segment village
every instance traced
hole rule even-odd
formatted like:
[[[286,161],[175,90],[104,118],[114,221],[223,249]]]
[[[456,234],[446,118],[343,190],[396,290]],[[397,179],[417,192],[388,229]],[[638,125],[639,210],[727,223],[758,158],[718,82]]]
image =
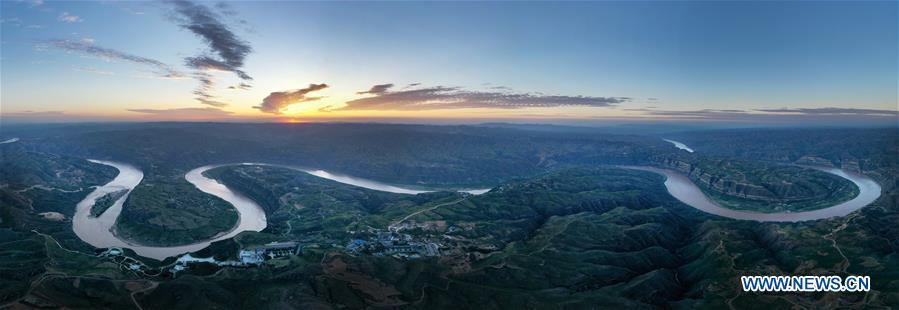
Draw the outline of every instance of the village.
[[[434,240],[430,237],[414,237],[409,234],[405,234],[398,231],[391,231],[371,228],[361,235],[366,237],[351,240],[345,247],[347,252],[353,255],[362,255],[389,256],[401,259],[414,259],[424,257],[435,257],[441,255],[440,249],[441,247],[437,240]]]
[[[403,223],[386,229],[369,228],[363,231],[349,231],[353,238],[344,246],[337,244],[331,244],[353,256],[369,255],[394,258],[404,260],[418,259],[428,257],[437,257],[455,252],[447,243],[454,244],[456,240],[454,236],[446,235],[404,233],[403,231],[420,227],[413,223]],[[123,269],[148,276],[158,276],[164,273],[168,273],[175,277],[189,269],[195,264],[210,264],[221,267],[236,267],[249,268],[261,266],[267,261],[279,258],[302,254],[304,245],[297,241],[280,241],[255,246],[240,248],[233,259],[221,260],[211,257],[196,257],[190,253],[181,255],[173,262],[164,266],[152,267],[136,259],[129,257],[122,248],[109,248],[102,252],[98,256],[110,258],[120,263]],[[452,233],[455,227],[449,227],[446,233]],[[313,244],[307,244],[306,247],[318,247]]]

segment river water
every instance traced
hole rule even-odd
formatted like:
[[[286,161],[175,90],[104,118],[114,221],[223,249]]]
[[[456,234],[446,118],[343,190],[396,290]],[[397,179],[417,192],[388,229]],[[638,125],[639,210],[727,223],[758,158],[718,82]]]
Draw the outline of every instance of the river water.
[[[694,152],[694,150],[683,143],[678,141],[667,139],[663,139],[663,140],[673,144],[676,148],[692,153]]]
[[[98,187],[76,205],[76,212],[73,218],[73,229],[79,238],[97,248],[117,247],[133,249],[139,255],[161,260],[167,257],[199,250],[207,246],[212,242],[230,238],[239,233],[246,230],[260,231],[266,227],[266,219],[265,214],[259,205],[249,199],[231,191],[226,187],[216,181],[202,176],[202,172],[217,166],[205,166],[192,170],[185,175],[186,180],[202,191],[219,197],[233,205],[240,215],[239,223],[231,230],[221,234],[212,239],[187,245],[164,247],[139,245],[118,238],[114,233],[114,227],[116,220],[120,214],[124,202],[132,189],[140,183],[143,177],[143,172],[131,165],[111,161],[89,160],[93,162],[118,168],[119,173],[114,180],[102,186]],[[119,199],[98,218],[90,218],[90,209],[98,198],[104,195],[122,189],[128,189],[128,193]]]
[[[244,231],[261,231],[267,226],[266,215],[262,208],[254,201],[233,191],[217,181],[203,176],[204,172],[224,165],[208,165],[191,170],[185,174],[185,179],[199,190],[218,197],[230,203],[239,213],[239,221],[235,227],[209,240],[186,245],[165,247],[139,245],[119,238],[114,233],[115,223],[121,212],[123,204],[132,190],[140,183],[143,177],[142,171],[131,165],[112,161],[88,160],[91,162],[111,166],[119,170],[119,174],[111,182],[98,187],[77,204],[73,222],[73,230],[80,239],[97,248],[117,247],[133,249],[139,255],[161,260],[168,257],[199,250],[213,242],[230,238]],[[340,174],[333,174],[323,170],[317,170],[285,167],[298,170],[323,178],[350,185],[381,191],[404,194],[417,194],[431,191],[406,188]],[[90,209],[99,197],[123,189],[129,190],[127,194],[117,200],[113,205],[97,218],[90,217]],[[477,195],[489,191],[489,189],[460,190]],[[278,166],[265,164],[247,163],[243,165],[257,165]]]
[[[266,215],[259,205],[245,196],[236,193],[217,181],[203,176],[203,172],[223,165],[207,165],[192,170],[185,174],[185,179],[203,192],[216,196],[232,204],[239,213],[239,222],[234,228],[217,236],[212,239],[187,245],[166,247],[146,246],[132,243],[118,238],[114,233],[115,223],[130,192],[140,183],[143,177],[142,171],[131,165],[112,161],[88,160],[95,163],[111,166],[119,170],[119,174],[109,183],[98,187],[77,204],[73,222],[73,229],[79,238],[97,248],[118,247],[131,249],[140,255],[161,260],[168,257],[199,250],[207,246],[212,242],[230,238],[243,231],[262,231],[266,226]],[[827,208],[802,212],[762,213],[729,209],[717,205],[709,198],[688,178],[682,174],[671,170],[642,166],[626,166],[625,168],[654,172],[666,177],[665,186],[669,193],[678,200],[704,212],[734,219],[767,222],[793,222],[813,220],[844,216],[875,201],[881,195],[881,186],[873,180],[863,175],[834,168],[815,168],[847,179],[856,184],[860,190],[858,196],[846,202]],[[313,175],[346,184],[382,191],[405,194],[415,194],[429,192],[428,190],[412,189],[344,175],[333,174],[323,170],[314,170],[291,167],[285,167],[303,171]],[[105,195],[123,189],[129,190],[127,194],[120,198],[98,218],[89,217],[91,207],[97,199]],[[476,195],[489,191],[489,189],[462,190]],[[243,165],[267,165],[269,164],[246,163]]]
[[[373,190],[403,194],[418,194],[438,191],[433,189],[414,188],[397,185],[393,185],[380,182],[352,176],[330,172],[318,169],[311,169],[293,166],[261,163],[241,163],[241,165],[252,165],[278,167],[300,171],[322,178],[327,179],[341,183],[355,186]],[[484,188],[480,189],[459,189],[455,191],[478,195],[488,192],[491,188]]]
[[[6,140],[0,141],[0,145],[1,144],[13,143],[19,141],[19,138],[11,138]]]
[[[797,212],[764,213],[736,210],[722,207],[715,203],[708,197],[686,176],[673,170],[642,166],[626,166],[625,168],[647,171],[660,174],[666,177],[665,186],[670,194],[683,203],[707,213],[740,220],[751,220],[763,222],[795,222],[815,220],[844,216],[873,202],[881,195],[881,187],[877,182],[864,175],[835,168],[813,167],[813,168],[845,178],[857,185],[860,191],[856,197],[850,200],[831,207],[809,211]]]

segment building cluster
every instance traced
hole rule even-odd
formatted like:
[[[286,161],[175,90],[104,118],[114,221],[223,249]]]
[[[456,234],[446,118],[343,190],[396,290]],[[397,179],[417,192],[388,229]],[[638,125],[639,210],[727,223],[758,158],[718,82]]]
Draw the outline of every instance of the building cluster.
[[[199,258],[186,254],[179,257],[169,270],[174,274],[189,269],[189,265],[197,263],[204,263],[213,264],[219,266],[244,267],[258,266],[267,260],[286,256],[299,254],[300,246],[297,242],[290,242],[275,242],[256,247],[241,249],[238,254],[238,260],[233,260],[219,261],[212,257],[204,258]]]
[[[347,252],[357,255],[362,254],[369,254],[377,256],[391,256],[404,259],[411,259],[423,257],[429,257],[440,256],[440,245],[436,243],[425,240],[417,240],[408,234],[404,234],[392,231],[372,230],[367,239],[354,239],[349,242],[346,247]]]
[[[120,265],[129,270],[137,272],[140,272],[151,269],[141,261],[125,255],[125,252],[120,248],[109,248],[101,252],[97,257],[103,257],[112,259],[120,264]]]
[[[300,248],[299,243],[291,241],[289,242],[277,242],[269,243],[265,245],[253,248],[241,249],[238,255],[240,262],[250,265],[256,265],[260,264],[266,260],[286,256],[299,254]]]

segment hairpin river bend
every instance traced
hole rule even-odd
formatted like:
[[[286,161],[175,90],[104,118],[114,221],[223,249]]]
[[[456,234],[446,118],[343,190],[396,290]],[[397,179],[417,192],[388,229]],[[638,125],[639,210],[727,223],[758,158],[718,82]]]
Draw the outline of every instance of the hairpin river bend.
[[[73,229],[78,237],[92,246],[100,248],[115,247],[130,248],[140,255],[161,260],[168,257],[199,250],[207,246],[212,242],[230,238],[243,231],[262,231],[266,226],[266,215],[260,206],[250,199],[231,190],[224,185],[203,175],[203,172],[223,165],[209,165],[196,168],[186,173],[185,179],[203,192],[216,196],[232,204],[239,213],[239,223],[229,231],[223,232],[211,239],[185,245],[161,247],[135,244],[119,238],[114,234],[114,225],[131,190],[139,184],[143,178],[143,172],[133,165],[113,161],[91,160],[91,162],[115,167],[119,172],[115,179],[104,185],[98,187],[77,204],[73,222]],[[733,210],[719,206],[710,199],[687,177],[675,171],[645,166],[625,166],[621,168],[642,170],[660,174],[666,177],[665,185],[669,193],[675,198],[684,203],[707,213],[740,220],[752,220],[766,222],[793,222],[815,220],[846,215],[875,201],[881,194],[881,188],[878,183],[864,175],[835,168],[814,168],[848,179],[857,185],[860,190],[859,195],[848,201],[826,208],[803,212],[763,213]],[[406,194],[416,194],[429,191],[421,189],[412,189],[344,175],[333,174],[323,170],[314,170],[258,163],[245,163],[241,165],[260,165],[284,167],[299,170],[320,177],[343,183],[375,190]],[[91,208],[99,197],[124,189],[128,190],[128,194],[124,195],[100,216],[95,218],[89,216]],[[489,191],[489,189],[461,190],[476,195]]]

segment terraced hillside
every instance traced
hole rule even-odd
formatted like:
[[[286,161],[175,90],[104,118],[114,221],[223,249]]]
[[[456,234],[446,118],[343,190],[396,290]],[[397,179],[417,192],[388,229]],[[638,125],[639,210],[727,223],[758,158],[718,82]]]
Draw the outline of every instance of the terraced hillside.
[[[850,181],[840,177],[807,167],[769,162],[730,159],[721,157],[694,155],[688,156],[682,155],[663,159],[660,164],[674,169],[686,175],[698,185],[703,191],[720,205],[728,208],[761,212],[798,212],[818,209],[835,205],[851,199],[858,195],[859,189]]]
[[[173,246],[192,243],[211,238],[234,227],[238,220],[237,212],[232,206],[220,198],[201,192],[186,181],[182,175],[158,177],[143,181],[132,191],[125,203],[115,227],[117,236],[144,245]]]

